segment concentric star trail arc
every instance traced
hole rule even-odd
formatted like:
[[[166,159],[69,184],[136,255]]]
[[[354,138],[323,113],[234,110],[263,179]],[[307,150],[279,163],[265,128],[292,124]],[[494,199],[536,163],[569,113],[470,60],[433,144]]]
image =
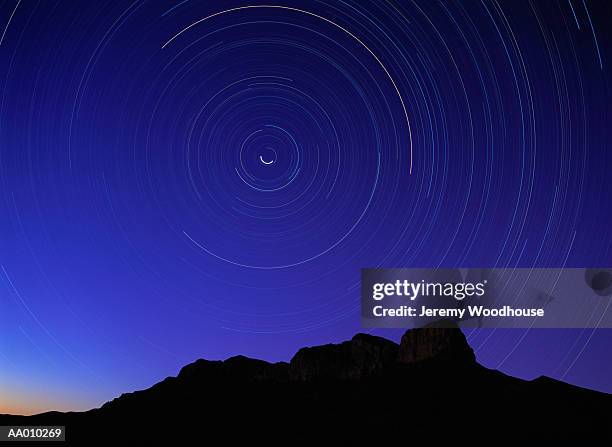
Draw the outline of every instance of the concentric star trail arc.
[[[396,82],[387,68],[376,54],[359,38],[346,28],[327,18],[317,14],[302,9],[279,5],[249,5],[245,6],[232,8],[214,13],[196,21],[179,31],[163,44],[161,48],[164,49],[183,33],[196,26],[212,18],[225,14],[241,10],[256,9],[278,9],[298,12],[324,21],[341,30],[356,41],[369,52],[383,70],[393,86],[402,107],[408,129],[409,143],[409,174],[413,173],[413,151],[412,130],[406,106],[403,98]]]

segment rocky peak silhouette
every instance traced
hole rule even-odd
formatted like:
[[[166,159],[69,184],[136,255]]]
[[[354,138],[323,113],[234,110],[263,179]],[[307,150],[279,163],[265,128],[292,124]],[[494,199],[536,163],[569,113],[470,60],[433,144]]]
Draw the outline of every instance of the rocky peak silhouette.
[[[398,356],[398,362],[409,364],[432,360],[470,364],[476,361],[474,353],[472,349],[469,345],[463,333],[455,323],[442,321],[427,326],[423,328],[409,330],[402,336]]]
[[[145,390],[124,394],[96,409],[81,413],[46,413],[29,417],[0,414],[0,425],[67,425],[67,438],[86,442],[95,432],[100,440],[113,433],[133,439],[136,434],[149,433],[153,427],[161,430],[159,436],[190,434],[194,427],[205,430],[205,437],[213,433],[236,438],[248,435],[250,440],[268,440],[289,429],[302,433],[320,433],[324,426],[328,433],[352,436],[376,422],[386,427],[409,427],[411,433],[437,433],[441,428],[464,430],[467,416],[477,421],[480,432],[507,432],[507,424],[519,425],[530,433],[544,432],[553,424],[566,432],[598,434],[608,438],[607,419],[612,402],[612,396],[580,388],[544,377],[531,381],[514,378],[479,365],[463,333],[452,322],[406,331],[399,344],[374,335],[358,334],[343,343],[301,348],[289,362],[274,363],[238,356],[222,361],[198,360],[182,368],[176,377],[169,377]],[[171,427],[189,427],[185,433],[172,431]],[[104,431],[110,425],[112,432]]]

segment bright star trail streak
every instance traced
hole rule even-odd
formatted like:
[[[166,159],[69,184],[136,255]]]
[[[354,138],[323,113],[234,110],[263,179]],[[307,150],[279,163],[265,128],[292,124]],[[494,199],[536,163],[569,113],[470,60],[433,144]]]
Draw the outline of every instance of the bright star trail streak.
[[[329,19],[314,13],[301,9],[291,7],[276,5],[249,5],[247,6],[233,8],[217,12],[201,19],[189,25],[177,33],[164,43],[161,48],[164,49],[179,36],[188,30],[201,23],[214,17],[236,11],[250,9],[276,9],[287,10],[302,13],[322,20],[338,28],[351,37],[370,53],[384,71],[394,88],[403,110],[408,129],[409,139],[409,152],[410,156],[409,173],[411,176],[413,169],[413,165],[412,130],[406,106],[397,84],[386,67],[376,54],[359,38],[345,28]]]

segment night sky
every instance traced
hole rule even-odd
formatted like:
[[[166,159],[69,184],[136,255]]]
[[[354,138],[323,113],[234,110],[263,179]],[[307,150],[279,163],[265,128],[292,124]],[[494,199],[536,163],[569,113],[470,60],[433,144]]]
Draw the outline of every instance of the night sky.
[[[265,6],[254,1],[68,1],[0,0],[0,412],[28,413],[51,409],[88,409],[125,392],[149,386],[197,358],[221,359],[240,354],[271,360],[288,360],[299,347],[343,340],[359,331],[359,269],[366,267],[590,267],[612,266],[612,5],[607,0],[523,1],[283,1]],[[477,330],[465,332],[481,364],[524,378],[547,375],[589,388],[612,392],[612,330]],[[380,331],[381,335],[398,340],[402,331]]]

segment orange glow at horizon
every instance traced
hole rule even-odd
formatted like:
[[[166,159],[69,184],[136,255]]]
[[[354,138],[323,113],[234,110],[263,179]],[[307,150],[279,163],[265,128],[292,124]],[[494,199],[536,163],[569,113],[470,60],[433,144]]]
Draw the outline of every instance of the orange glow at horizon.
[[[80,411],[90,409],[85,407],[84,408],[82,403],[77,403],[73,401],[64,401],[49,395],[33,393],[17,393],[7,390],[3,387],[0,387],[0,414],[25,415],[30,415],[42,413],[50,411]]]

